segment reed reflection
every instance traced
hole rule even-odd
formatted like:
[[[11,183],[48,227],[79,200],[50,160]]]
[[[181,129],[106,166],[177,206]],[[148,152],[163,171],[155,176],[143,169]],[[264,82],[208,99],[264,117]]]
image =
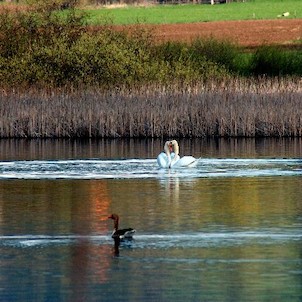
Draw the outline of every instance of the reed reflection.
[[[90,221],[90,224],[88,230],[89,233],[93,232],[96,234],[108,234],[109,230],[108,225],[106,222],[106,218],[109,214],[109,210],[111,202],[110,195],[106,181],[92,181],[88,183],[88,199],[90,205],[88,209],[84,207],[90,212],[85,215],[80,215],[85,219]],[[107,273],[110,268],[110,262],[108,256],[108,247],[101,245],[96,247],[93,245],[89,245],[90,249],[87,251],[86,256],[90,258],[89,263],[95,272],[94,277],[94,282],[101,283],[105,283],[108,279]],[[91,263],[91,259],[94,259],[93,263]],[[81,225],[78,225],[79,229],[81,228]]]
[[[0,139],[0,160],[26,160],[49,159],[71,159],[100,158],[104,159],[121,158],[156,158],[164,143],[164,139],[94,139],[80,140],[58,139],[40,140]],[[206,138],[186,139],[179,139],[179,146],[183,154],[193,154],[198,157],[242,157],[246,158],[257,157],[279,157],[298,158],[302,156],[302,138],[297,137],[295,138],[230,138],[210,139]]]
[[[20,235],[32,237],[39,236],[45,237],[49,236],[66,235],[66,241],[71,240],[68,236],[77,236],[75,242],[70,244],[68,260],[57,268],[65,275],[64,271],[69,268],[71,282],[76,288],[85,286],[87,275],[93,268],[95,282],[104,283],[108,281],[108,277],[107,273],[110,268],[110,258],[107,257],[111,249],[110,245],[104,245],[103,242],[99,245],[95,242],[91,242],[90,236],[94,234],[99,235],[107,235],[110,231],[108,226],[107,219],[111,202],[107,181],[52,181],[34,181],[29,180],[25,181],[0,182],[0,231],[1,235],[19,236]]]

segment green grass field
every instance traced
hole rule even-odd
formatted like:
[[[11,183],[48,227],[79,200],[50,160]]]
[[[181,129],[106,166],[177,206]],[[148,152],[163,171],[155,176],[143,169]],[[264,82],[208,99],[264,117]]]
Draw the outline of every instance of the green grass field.
[[[230,20],[268,19],[277,19],[279,15],[285,12],[290,12],[289,18],[302,18],[302,0],[251,0],[247,2],[234,2],[226,4],[210,5],[191,4],[179,5],[158,5],[142,7],[134,6],[129,6],[121,8],[102,8],[85,10],[88,14],[87,23],[96,25],[104,22],[123,25],[130,24],[144,23],[149,24],[189,23],[196,22],[204,22]]]

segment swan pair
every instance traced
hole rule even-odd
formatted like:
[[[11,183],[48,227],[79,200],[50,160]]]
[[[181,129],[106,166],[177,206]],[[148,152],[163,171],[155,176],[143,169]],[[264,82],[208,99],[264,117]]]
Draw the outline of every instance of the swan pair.
[[[195,157],[191,156],[186,156],[180,157],[179,154],[179,146],[177,141],[176,140],[172,140],[170,141],[166,141],[165,145],[164,146],[164,152],[162,152],[158,155],[157,160],[158,165],[162,168],[168,168],[187,167],[192,167],[196,166],[198,160]]]

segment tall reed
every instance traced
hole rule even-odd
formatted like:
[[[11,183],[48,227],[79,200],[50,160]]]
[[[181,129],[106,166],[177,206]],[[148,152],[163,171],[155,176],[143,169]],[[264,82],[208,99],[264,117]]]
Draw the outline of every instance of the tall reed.
[[[2,90],[0,94],[0,137],[26,137],[30,138],[43,137],[104,137],[108,138],[119,137],[196,137],[215,136],[219,137],[244,136],[250,137],[259,136],[302,136],[302,90],[301,82],[288,79],[267,79],[261,78],[254,80],[236,78],[223,82],[212,82],[205,85],[197,85],[183,86],[179,84],[167,86],[148,86],[130,90],[126,88],[119,90],[107,92],[96,89],[86,89],[73,91],[58,89],[49,91],[33,89],[25,91],[9,90]]]

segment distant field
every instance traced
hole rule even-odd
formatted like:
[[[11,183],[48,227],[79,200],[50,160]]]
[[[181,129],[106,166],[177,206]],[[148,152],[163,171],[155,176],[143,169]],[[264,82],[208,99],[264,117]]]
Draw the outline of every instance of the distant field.
[[[155,5],[142,7],[134,6],[130,6],[119,8],[114,8],[110,7],[94,9],[84,9],[88,14],[87,23],[94,25],[101,24],[105,22],[122,25],[135,24],[139,23],[144,24],[167,24],[184,23],[205,22],[216,21],[239,20],[254,20],[292,18],[302,18],[302,0],[254,0],[246,2],[235,2],[227,4],[207,5],[194,4],[176,5]],[[290,12],[288,17],[279,16],[285,12]]]

